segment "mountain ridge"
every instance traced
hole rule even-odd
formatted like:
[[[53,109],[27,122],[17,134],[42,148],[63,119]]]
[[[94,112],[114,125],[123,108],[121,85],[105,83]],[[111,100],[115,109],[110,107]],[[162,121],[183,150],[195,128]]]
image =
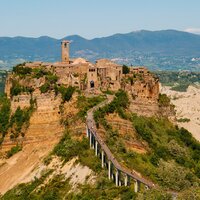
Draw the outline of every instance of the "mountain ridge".
[[[127,64],[141,65],[154,66],[158,66],[158,68],[167,68],[170,66],[181,66],[186,65],[194,67],[190,60],[194,57],[200,57],[200,35],[170,29],[168,30],[152,31],[144,30],[126,33],[117,33],[110,36],[90,39],[87,39],[78,35],[72,35],[64,37],[61,39],[57,39],[47,36],[41,36],[37,38],[17,36],[18,37],[0,37],[0,60],[7,62],[7,65],[12,64],[11,60],[22,59],[29,61],[33,61],[37,60],[54,62],[60,60],[60,43],[63,39],[71,41],[70,52],[71,57],[84,57],[90,61],[94,61],[100,58],[118,59]],[[163,61],[165,57],[170,59]],[[185,58],[189,59],[186,64]]]

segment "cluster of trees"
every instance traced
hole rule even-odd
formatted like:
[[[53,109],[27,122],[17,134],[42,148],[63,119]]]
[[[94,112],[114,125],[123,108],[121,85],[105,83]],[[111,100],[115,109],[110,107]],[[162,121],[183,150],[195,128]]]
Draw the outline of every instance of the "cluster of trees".
[[[33,74],[33,76],[31,77],[39,79],[40,78],[44,76],[49,74],[49,72],[48,72],[42,68],[36,68],[32,70]]]
[[[159,97],[158,102],[160,106],[162,106],[166,107],[170,106],[170,98],[165,94],[159,94]]]
[[[18,75],[24,77],[31,74],[32,73],[32,69],[28,67],[25,67],[25,63],[21,63],[23,64],[19,64],[14,67],[13,68],[13,72]]]
[[[150,172],[156,175],[151,177],[164,187],[179,191],[185,189],[187,189],[192,186],[198,186],[200,183],[199,169],[200,153],[200,143],[193,138],[191,134],[185,129],[176,127],[172,124],[166,119],[148,118],[144,117],[140,117],[133,115],[131,119],[136,130],[138,134],[142,139],[146,141],[151,149],[148,156],[144,159],[147,159],[146,163]],[[179,182],[173,179],[173,177],[177,177],[179,180]],[[153,166],[153,167],[149,165],[150,162]]]

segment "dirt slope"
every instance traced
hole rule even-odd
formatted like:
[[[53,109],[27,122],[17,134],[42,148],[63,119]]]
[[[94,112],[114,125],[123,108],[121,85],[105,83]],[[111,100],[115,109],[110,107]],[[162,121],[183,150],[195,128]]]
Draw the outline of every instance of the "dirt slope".
[[[178,122],[178,125],[187,129],[191,132],[196,139],[200,141],[200,87],[189,86],[189,89],[188,87],[187,92],[179,92],[170,90],[170,87],[162,87],[161,92],[166,94],[170,97],[172,102],[175,106],[176,114],[177,119],[186,118],[190,119],[190,121],[188,122]]]

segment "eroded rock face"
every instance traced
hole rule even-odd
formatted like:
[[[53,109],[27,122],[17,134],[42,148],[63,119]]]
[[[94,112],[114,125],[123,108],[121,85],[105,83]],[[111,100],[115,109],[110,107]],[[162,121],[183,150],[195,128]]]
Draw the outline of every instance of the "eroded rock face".
[[[25,135],[24,137],[20,136],[15,140],[14,141],[9,138],[9,134],[6,136],[4,142],[3,142],[1,151],[3,151],[7,150],[13,146],[14,146],[19,142],[25,144],[41,142],[55,137],[59,138],[62,134],[64,128],[63,127],[60,123],[60,108],[59,108],[61,101],[61,96],[57,96],[52,92],[53,93],[48,93],[42,94],[38,92],[34,92],[32,95],[28,94],[24,94],[16,96],[14,96],[11,100],[11,109],[13,114],[18,107],[22,109],[27,108],[30,106],[30,102],[31,98],[36,100],[36,104],[37,104],[36,108],[31,117],[30,120],[28,129],[25,131]]]
[[[33,172],[42,166],[42,160],[51,152],[54,147],[59,141],[63,133],[64,127],[60,124],[61,116],[60,107],[62,99],[60,95],[55,96],[55,93],[53,92],[42,94],[38,91],[34,91],[31,98],[36,99],[37,106],[30,119],[30,123],[24,137],[20,137],[13,141],[7,136],[4,141],[1,149],[0,153],[8,150],[19,142],[23,144],[23,150],[8,159],[0,158],[0,193],[4,194],[7,191],[15,186],[20,183],[27,182],[33,180],[35,176],[34,176]],[[31,95],[27,94],[23,94],[11,98],[11,108],[13,113],[19,105],[22,108],[29,107],[30,103]],[[77,113],[76,104],[76,95],[71,101],[64,104],[64,116],[69,118],[73,116]]]
[[[132,100],[129,107],[130,111],[134,113],[137,113],[138,115],[150,117],[151,116],[158,115],[159,111],[159,107],[157,103],[153,102],[144,102],[137,100]]]

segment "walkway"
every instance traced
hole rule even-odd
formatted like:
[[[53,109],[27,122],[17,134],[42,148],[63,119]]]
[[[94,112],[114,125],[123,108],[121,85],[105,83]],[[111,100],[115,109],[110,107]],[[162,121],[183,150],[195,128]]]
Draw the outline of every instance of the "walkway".
[[[108,169],[108,177],[109,179],[113,179],[115,182],[116,186],[122,186],[122,185],[126,186],[130,185],[131,179],[134,180],[135,186],[134,188],[135,192],[139,192],[141,182],[147,189],[154,187],[154,184],[148,180],[140,176],[121,166],[106,144],[103,141],[98,132],[93,116],[93,112],[97,110],[101,107],[104,107],[105,105],[110,103],[114,98],[114,97],[109,95],[107,100],[104,101],[88,111],[87,114],[86,126],[87,136],[89,139],[90,143],[90,147],[94,149],[95,150],[95,154],[96,156],[100,156],[102,161],[102,168],[106,166]]]

